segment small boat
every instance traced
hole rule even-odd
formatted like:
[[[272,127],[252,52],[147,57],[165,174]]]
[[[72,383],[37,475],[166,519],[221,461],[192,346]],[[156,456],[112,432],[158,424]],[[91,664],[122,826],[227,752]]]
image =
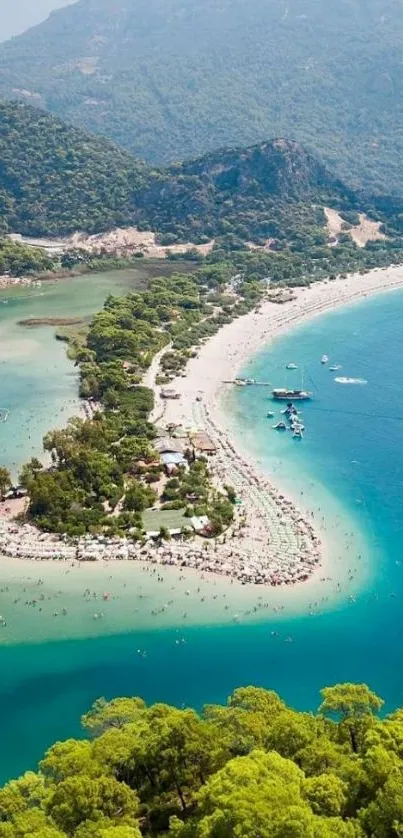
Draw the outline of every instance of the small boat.
[[[364,385],[368,383],[367,380],[360,378],[337,377],[336,377],[334,380],[338,383],[343,384],[353,384]]]
[[[293,429],[292,437],[295,438],[302,439],[303,437],[303,432],[302,427],[298,427]]]
[[[289,363],[286,365],[286,369],[289,370],[297,370],[298,368],[299,367],[295,364],[293,363]]]
[[[287,430],[287,426],[286,426],[285,422],[281,421],[275,425],[274,424],[273,429],[278,430]]]
[[[268,411],[267,414],[267,418],[274,418],[274,414],[275,415],[273,411]]]
[[[323,354],[321,360],[322,365],[327,363],[329,359],[327,355],[325,354]]]
[[[234,379],[234,383],[238,386],[247,386],[256,384],[256,380],[252,378],[236,378]]]
[[[295,406],[290,402],[285,409],[280,412],[288,417],[293,416],[297,416],[298,412]]]
[[[340,370],[342,368],[341,365],[333,365],[329,367],[329,370],[332,372]]]

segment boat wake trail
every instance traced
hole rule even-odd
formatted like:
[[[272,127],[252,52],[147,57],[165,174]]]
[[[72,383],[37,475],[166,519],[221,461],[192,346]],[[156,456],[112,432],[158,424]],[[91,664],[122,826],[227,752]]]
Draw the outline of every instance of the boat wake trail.
[[[334,381],[340,384],[346,384],[365,385],[368,383],[367,380],[360,378],[335,377]]]

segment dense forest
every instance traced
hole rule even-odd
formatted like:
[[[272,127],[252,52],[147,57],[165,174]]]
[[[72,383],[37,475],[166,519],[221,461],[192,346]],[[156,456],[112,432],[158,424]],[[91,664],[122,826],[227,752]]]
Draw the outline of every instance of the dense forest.
[[[58,235],[80,230],[91,232],[129,224],[134,220],[133,197],[142,184],[146,167],[130,155],[107,141],[94,137],[39,110],[14,104],[0,103],[0,232],[15,232],[30,235]]]
[[[335,0],[331,3],[303,0],[172,0],[82,0],[52,14],[49,20],[0,47],[0,97],[21,99],[45,108],[74,123],[109,137],[141,158],[160,164],[204,154],[219,147],[248,145],[273,137],[292,137],[318,154],[347,182],[356,187],[364,184],[372,191],[402,193],[401,163],[403,138],[399,127],[403,121],[401,44],[403,39],[403,9],[400,0]]]
[[[368,197],[351,191],[299,144],[284,140],[271,140],[249,148],[220,150],[201,158],[164,169],[152,169],[109,142],[91,136],[38,109],[16,103],[0,103],[0,198],[2,231],[44,236],[64,235],[80,230],[90,233],[133,225],[157,233],[160,242],[168,247],[176,242],[204,243],[214,239],[216,251],[223,246],[227,253],[244,247],[250,242],[260,245],[270,242],[270,250],[306,254],[311,248],[327,246],[328,241],[323,206],[337,207],[344,215],[346,232],[340,240],[348,241],[348,225],[355,222],[361,209],[384,225],[388,238],[383,248],[400,248],[403,225],[403,203],[397,199]]]
[[[403,826],[403,710],[399,709],[382,719],[377,716],[384,702],[365,685],[345,683],[322,689],[318,713],[298,712],[287,706],[275,692],[252,686],[238,688],[230,695],[226,705],[206,705],[200,713],[159,703],[147,707],[142,698],[99,699],[81,720],[86,738],[55,743],[45,754],[36,773],[30,771],[0,788],[0,838],[182,838],[402,838]]]
[[[52,271],[56,268],[55,260],[46,253],[43,249],[34,247],[29,247],[13,241],[7,238],[0,238],[0,276],[9,275],[18,277],[42,274],[43,272]]]

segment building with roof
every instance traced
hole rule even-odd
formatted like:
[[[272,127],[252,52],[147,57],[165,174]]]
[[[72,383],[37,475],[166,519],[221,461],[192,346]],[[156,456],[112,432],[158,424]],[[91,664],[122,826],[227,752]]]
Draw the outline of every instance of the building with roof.
[[[195,450],[199,455],[210,456],[216,454],[217,448],[215,444],[208,435],[204,432],[198,432],[192,436],[192,443]]]
[[[165,466],[166,471],[169,475],[176,472],[179,467],[187,467],[188,465],[187,461],[181,453],[173,452],[167,452],[162,454],[161,455],[161,463]]]
[[[172,437],[166,436],[159,439],[154,443],[154,447],[156,451],[160,454],[171,453],[175,453],[184,454],[184,446],[181,440]]]
[[[206,515],[202,516],[194,516],[189,520],[195,532],[199,534],[202,534],[207,531],[210,524],[209,518]]]

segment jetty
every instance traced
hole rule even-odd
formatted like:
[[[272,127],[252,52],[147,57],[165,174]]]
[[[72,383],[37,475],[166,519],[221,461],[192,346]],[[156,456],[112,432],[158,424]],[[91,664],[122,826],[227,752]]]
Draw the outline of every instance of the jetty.
[[[227,384],[239,386],[253,386],[270,387],[272,382],[264,381],[258,381],[254,379],[246,378],[233,378],[235,379],[224,380],[220,383]]]

